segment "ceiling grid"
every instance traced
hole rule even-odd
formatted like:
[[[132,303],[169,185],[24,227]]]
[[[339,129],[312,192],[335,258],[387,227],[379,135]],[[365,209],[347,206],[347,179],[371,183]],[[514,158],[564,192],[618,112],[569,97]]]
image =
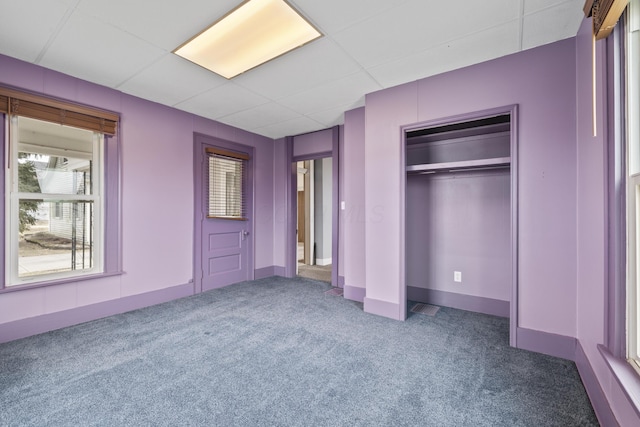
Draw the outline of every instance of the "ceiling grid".
[[[364,94],[575,36],[583,17],[581,0],[496,0],[453,2],[426,0],[290,0],[290,4],[323,33],[323,37],[230,80],[225,79],[171,53],[176,48],[240,4],[242,0],[181,0],[111,0],[107,2],[92,0],[0,0],[0,7],[6,19],[0,29],[0,53],[33,63],[133,95],[274,138],[314,131],[342,123],[344,111],[364,105]],[[17,42],[15,35],[17,31],[25,35]],[[107,54],[111,61],[100,61]]]

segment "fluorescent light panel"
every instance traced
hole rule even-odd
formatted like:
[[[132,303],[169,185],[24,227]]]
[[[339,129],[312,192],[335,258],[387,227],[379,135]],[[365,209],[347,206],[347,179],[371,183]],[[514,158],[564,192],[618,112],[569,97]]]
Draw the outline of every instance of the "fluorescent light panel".
[[[323,35],[306,20],[284,0],[249,0],[244,3],[198,35],[173,52],[182,57],[229,79],[290,51],[322,36]]]

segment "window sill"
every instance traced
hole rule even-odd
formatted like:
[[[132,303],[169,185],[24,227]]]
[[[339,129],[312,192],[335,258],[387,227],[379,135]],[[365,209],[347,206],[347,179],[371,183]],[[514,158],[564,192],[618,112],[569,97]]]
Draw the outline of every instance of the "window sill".
[[[107,272],[74,276],[52,280],[36,282],[36,283],[6,286],[0,290],[0,294],[5,293],[21,291],[51,286],[67,284],[76,282],[92,280],[121,275],[125,273],[122,271],[115,272]]]
[[[609,367],[613,375],[625,394],[638,416],[640,417],[640,376],[627,361],[616,357],[603,345],[598,345],[598,349]]]

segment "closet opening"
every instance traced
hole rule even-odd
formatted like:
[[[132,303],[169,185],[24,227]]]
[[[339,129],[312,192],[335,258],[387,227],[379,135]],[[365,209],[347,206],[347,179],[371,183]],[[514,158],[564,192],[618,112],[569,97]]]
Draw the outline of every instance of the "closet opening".
[[[405,182],[404,249],[407,310],[411,310],[416,303],[449,307],[510,318],[511,344],[515,345],[517,298],[517,207],[515,107],[460,119],[420,125],[404,129],[406,178]]]

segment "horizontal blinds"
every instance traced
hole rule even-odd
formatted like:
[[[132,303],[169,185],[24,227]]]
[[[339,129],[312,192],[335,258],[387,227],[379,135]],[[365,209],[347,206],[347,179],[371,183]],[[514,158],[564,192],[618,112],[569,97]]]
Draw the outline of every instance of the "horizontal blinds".
[[[598,40],[606,38],[612,31],[615,27],[620,17],[624,11],[629,1],[630,0],[586,0],[583,10],[587,17],[591,16],[593,19],[593,33],[597,41]]]
[[[208,217],[213,218],[233,219],[242,220],[246,219],[246,199],[245,195],[246,163],[249,158],[247,155],[218,149],[207,149],[208,159],[208,172],[209,178],[208,187]]]
[[[116,133],[119,116],[114,113],[39,96],[10,89],[0,87],[0,113],[22,116],[98,132],[105,134],[112,135]]]

